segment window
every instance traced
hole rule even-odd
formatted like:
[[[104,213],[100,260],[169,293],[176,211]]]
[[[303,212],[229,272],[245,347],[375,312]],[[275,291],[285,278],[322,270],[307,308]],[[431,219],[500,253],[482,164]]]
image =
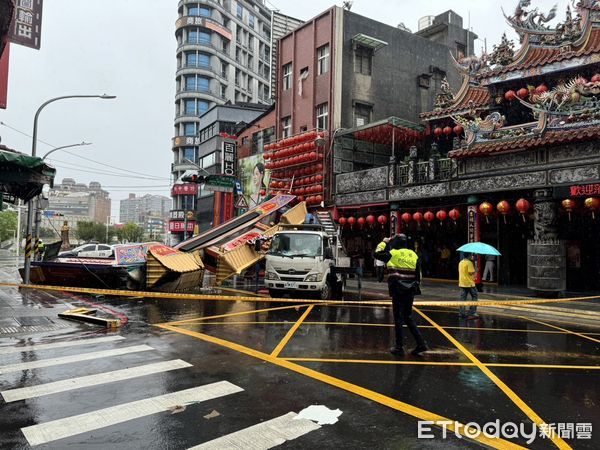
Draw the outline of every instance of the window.
[[[211,12],[210,8],[203,6],[199,5],[197,6],[193,6],[188,8],[188,15],[191,16],[196,16],[211,17]]]
[[[198,55],[195,53],[186,53],[186,67],[195,67],[197,64],[198,58],[197,60]]]
[[[365,47],[357,46],[354,53],[355,61],[355,73],[360,73],[364,75],[371,75],[372,71],[372,59],[373,53],[372,49]]]
[[[324,74],[329,71],[329,45],[327,44],[317,49],[318,65],[318,75]]]
[[[358,103],[355,103],[354,108],[354,116],[355,126],[362,126],[366,124],[370,123],[371,120],[372,106]]]
[[[185,114],[188,115],[195,115],[196,113],[196,101],[195,99],[191,99],[189,100],[185,100],[185,105],[184,103],[185,110]]]
[[[243,7],[242,5],[238,3],[237,6],[237,17],[240,19],[244,18],[243,17]]]
[[[328,127],[328,107],[327,103],[323,103],[325,104],[318,105],[316,109],[316,126],[318,130],[326,130]]]
[[[214,152],[208,155],[207,155],[202,158],[200,166],[203,168],[208,168],[216,164],[216,153]]]
[[[291,117],[287,117],[282,119],[282,138],[290,137],[291,133]]]
[[[221,84],[220,87],[220,95],[222,98],[226,98],[227,86],[223,84]]]
[[[227,79],[228,75],[227,73],[228,71],[228,64],[224,62],[221,62],[221,75],[222,77]]]
[[[185,123],[184,126],[184,135],[187,136],[195,136],[196,134],[196,123]]]
[[[198,115],[201,115],[205,113],[209,108],[209,102],[203,101],[198,100]]]
[[[250,27],[250,28],[254,29],[255,22],[255,18],[253,14],[249,14],[248,19],[248,24]]]
[[[207,78],[195,75],[185,76],[185,89],[189,91],[198,91],[209,92],[209,79]]]
[[[184,160],[188,160],[194,162],[196,161],[196,149],[193,147],[184,147],[183,150],[183,158]]]
[[[211,41],[211,37],[210,33],[203,31],[198,30],[200,29],[196,29],[188,31],[188,39],[187,43],[195,44],[199,44],[210,45]]]
[[[198,66],[201,67],[206,68],[210,68],[210,56],[206,54],[201,53],[199,54],[198,55]]]
[[[293,64],[289,63],[283,66],[283,90],[288,90],[291,88],[292,82],[292,65]]]
[[[202,53],[192,52],[186,52],[186,67],[197,67],[210,68],[210,55]]]

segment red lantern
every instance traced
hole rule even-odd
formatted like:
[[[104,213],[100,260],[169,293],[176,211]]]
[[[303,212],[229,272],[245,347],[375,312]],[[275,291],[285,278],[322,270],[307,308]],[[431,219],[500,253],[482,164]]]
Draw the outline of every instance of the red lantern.
[[[566,199],[561,202],[561,204],[564,210],[568,213],[569,221],[571,220],[571,213],[575,207],[576,206],[575,201],[574,201],[570,199]]]
[[[592,214],[592,218],[595,219],[595,211],[599,209],[600,207],[600,199],[592,197],[584,199],[584,203],[585,207],[589,210],[590,210]]]
[[[460,217],[460,213],[458,209],[455,208],[451,210],[450,209],[449,216],[455,223]]]
[[[597,73],[593,75],[591,79],[591,82],[596,83],[600,82],[600,73]]]
[[[423,214],[420,212],[416,212],[412,215],[412,219],[419,224],[420,224],[423,219]]]
[[[366,217],[366,221],[368,225],[373,225],[375,222],[375,217],[373,215],[369,215]]]
[[[427,213],[424,213],[423,218],[428,222],[428,226],[435,218],[435,216],[433,212],[429,211],[425,212]]]
[[[264,197],[266,195],[266,191],[265,189],[261,189],[260,192],[260,196]]]
[[[436,214],[437,219],[442,223],[447,217],[447,214],[445,210],[439,210]]]
[[[338,219],[338,223],[343,227],[347,222],[347,219],[343,216]]]
[[[355,217],[352,216],[348,218],[348,224],[352,227],[356,222],[356,221]]]
[[[541,84],[537,86],[534,91],[536,95],[537,94],[540,95],[548,91],[548,88],[543,84]]]
[[[358,218],[357,223],[360,227],[363,227],[364,226],[366,221],[365,222],[365,218],[361,216],[361,217]]]
[[[463,132],[464,131],[462,126],[459,124],[457,124],[453,129],[454,133],[458,136],[460,136]]]
[[[522,88],[518,90],[516,94],[520,99],[525,99],[527,96],[529,92],[527,88]]]
[[[444,130],[440,127],[436,127],[434,130],[434,134],[436,137],[440,137],[442,135],[443,131]]]
[[[516,97],[516,95],[514,91],[512,90],[508,90],[510,91],[505,92],[504,97],[507,101],[513,101]]]
[[[452,132],[453,131],[451,127],[449,126],[447,126],[443,128],[443,133],[447,136],[449,136]]]
[[[487,202],[483,202],[483,203],[479,205],[479,211],[485,216],[487,224],[488,222],[489,224],[489,220],[488,216],[493,212],[493,207],[491,204]]]
[[[322,182],[323,180],[323,176],[320,174],[319,174],[315,176],[315,180],[318,182]]]
[[[530,207],[530,203],[526,199],[522,198],[517,201],[515,205],[517,210],[518,210],[521,215],[524,222],[525,222],[525,214],[529,211]]]
[[[511,207],[509,203],[507,201],[503,200],[498,203],[496,207],[497,209],[503,216],[504,223],[506,224],[506,215],[508,215],[510,211]]]
[[[381,216],[378,216],[377,220],[381,225],[385,225],[387,222],[387,216],[383,215],[379,215]]]
[[[403,213],[401,216],[402,221],[406,223],[407,225],[412,220],[412,216],[410,213],[406,212],[407,213]]]

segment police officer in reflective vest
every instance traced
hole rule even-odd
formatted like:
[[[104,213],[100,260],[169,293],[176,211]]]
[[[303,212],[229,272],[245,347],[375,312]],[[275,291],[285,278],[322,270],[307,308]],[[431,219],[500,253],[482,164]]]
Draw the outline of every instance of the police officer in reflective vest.
[[[411,354],[418,355],[427,350],[429,350],[412,316],[412,309],[415,292],[419,289],[420,281],[420,263],[417,253],[407,248],[408,244],[406,235],[400,234],[391,239],[383,251],[376,252],[375,257],[386,262],[388,270],[388,282],[389,292],[392,298],[396,340],[396,345],[390,349],[391,353],[397,356],[404,356],[402,327],[405,322],[416,342],[417,346],[412,350]]]

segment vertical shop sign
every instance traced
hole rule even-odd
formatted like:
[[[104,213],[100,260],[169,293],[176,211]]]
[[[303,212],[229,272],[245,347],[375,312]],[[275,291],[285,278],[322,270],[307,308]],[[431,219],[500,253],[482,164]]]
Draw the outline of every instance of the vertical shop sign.
[[[10,43],[7,42],[3,52],[0,58],[0,109],[7,109],[8,84],[9,66],[9,61]]]
[[[222,173],[229,176],[235,176],[236,172],[236,166],[237,162],[236,153],[236,145],[234,141],[225,140],[223,141],[222,158]]]
[[[400,215],[399,211],[391,211],[390,214],[390,236],[394,236],[400,232],[399,226],[400,220]]]
[[[13,21],[10,28],[8,38],[10,42],[36,49],[40,49],[41,37],[42,12],[43,0],[16,0]]]

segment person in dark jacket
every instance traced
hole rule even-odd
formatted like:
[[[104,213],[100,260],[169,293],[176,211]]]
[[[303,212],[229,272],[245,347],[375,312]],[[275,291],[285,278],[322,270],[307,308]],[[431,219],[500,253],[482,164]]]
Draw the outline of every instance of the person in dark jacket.
[[[418,328],[412,316],[412,309],[415,292],[419,290],[421,271],[419,258],[415,252],[409,249],[406,235],[400,233],[390,240],[383,251],[376,252],[375,257],[387,263],[389,292],[392,298],[396,345],[390,349],[391,353],[397,356],[404,356],[402,324],[406,323],[417,344],[410,354],[419,355],[428,349],[427,345]]]

